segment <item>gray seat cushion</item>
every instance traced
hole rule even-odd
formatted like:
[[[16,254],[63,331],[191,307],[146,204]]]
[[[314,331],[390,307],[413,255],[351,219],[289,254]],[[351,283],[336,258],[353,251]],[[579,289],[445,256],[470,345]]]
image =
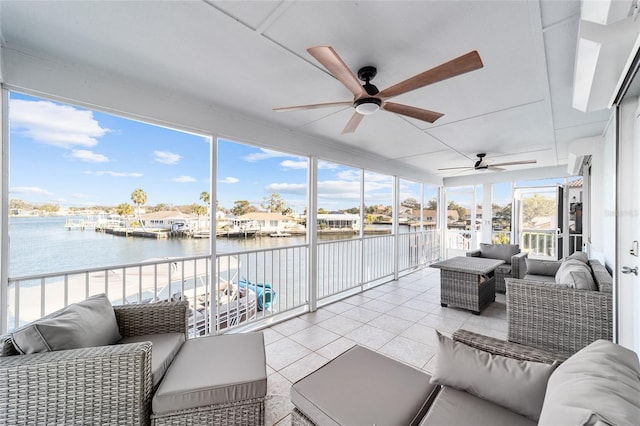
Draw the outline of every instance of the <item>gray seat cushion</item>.
[[[235,402],[265,397],[267,388],[266,362],[263,333],[257,332],[205,337],[187,340],[182,346],[164,377],[152,400],[152,412],[157,415],[167,414],[181,410]]]
[[[536,259],[532,259],[527,257],[525,260],[526,266],[526,275],[538,275],[547,276],[551,277],[551,282],[555,281],[555,276],[562,263],[563,262],[557,261]]]
[[[544,275],[526,274],[523,279],[526,280],[535,281],[540,282],[555,283],[555,277],[553,276]]]
[[[184,333],[167,333],[163,334],[157,334],[126,337],[120,340],[120,344],[144,342],[149,341],[152,343],[152,357],[151,361],[152,373],[152,381],[154,389],[158,385],[175,356],[185,341],[185,337]]]
[[[605,340],[598,340],[571,356],[553,374],[548,382],[546,395],[539,421],[539,425],[637,425],[640,421],[640,364],[635,352]]]
[[[494,244],[480,243],[480,247],[481,257],[495,259],[504,260],[506,264],[511,264],[511,257],[516,254],[520,253],[519,245],[505,244]]]
[[[17,351],[22,354],[29,354],[69,349],[103,346],[113,344],[119,341],[121,337],[113,308],[110,302],[105,294],[99,294],[77,303],[71,304],[66,307],[18,329],[12,333],[12,338]]]
[[[443,387],[429,409],[420,426],[469,425],[514,426],[533,426],[537,423],[498,405],[465,392],[448,387]]]
[[[294,384],[291,389],[291,401],[297,408],[317,425],[418,425],[438,388],[429,383],[430,377],[425,373],[380,354],[360,346],[355,346],[322,367]]]

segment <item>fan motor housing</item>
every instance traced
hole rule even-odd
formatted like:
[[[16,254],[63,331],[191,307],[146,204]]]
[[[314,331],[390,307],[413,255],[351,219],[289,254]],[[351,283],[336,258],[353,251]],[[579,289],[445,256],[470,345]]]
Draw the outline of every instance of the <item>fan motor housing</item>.
[[[377,71],[376,67],[372,66],[366,66],[361,68],[358,72],[358,78],[365,83],[363,87],[367,93],[371,96],[375,96],[379,92],[378,88],[374,85],[369,82],[377,75]]]

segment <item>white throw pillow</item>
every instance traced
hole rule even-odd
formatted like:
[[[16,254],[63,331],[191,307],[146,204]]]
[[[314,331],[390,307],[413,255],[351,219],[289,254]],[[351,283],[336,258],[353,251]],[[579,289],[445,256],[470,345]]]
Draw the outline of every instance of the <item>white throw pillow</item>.
[[[555,280],[557,284],[564,284],[577,289],[597,291],[597,287],[590,268],[589,266],[580,260],[567,258],[562,263],[555,276]]]

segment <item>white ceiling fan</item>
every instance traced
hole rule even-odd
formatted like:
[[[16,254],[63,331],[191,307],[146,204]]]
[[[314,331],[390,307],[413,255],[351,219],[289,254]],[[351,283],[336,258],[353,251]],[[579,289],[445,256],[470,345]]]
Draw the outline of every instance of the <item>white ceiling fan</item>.
[[[498,163],[494,163],[491,161],[485,159],[487,153],[478,153],[477,155],[478,159],[475,163],[473,167],[464,166],[462,167],[454,167],[442,168],[438,169],[439,171],[456,170],[486,170],[501,171],[506,170],[501,167],[507,166],[527,164],[535,164],[537,160],[527,160],[517,161]]]

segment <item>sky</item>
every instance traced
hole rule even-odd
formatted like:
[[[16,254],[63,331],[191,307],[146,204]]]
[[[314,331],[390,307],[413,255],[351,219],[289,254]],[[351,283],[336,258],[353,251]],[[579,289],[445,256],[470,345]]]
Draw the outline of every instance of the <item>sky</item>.
[[[200,203],[200,193],[210,190],[211,143],[209,137],[191,134],[60,103],[12,92],[10,96],[10,149],[9,174],[10,198],[36,204],[51,203],[64,207],[114,206],[121,203],[131,203],[131,193],[139,188],[147,192],[147,206],[159,204],[181,205]],[[305,158],[220,139],[217,152],[217,197],[220,207],[231,208],[236,200],[247,200],[256,207],[274,192],[279,194],[293,211],[301,213],[306,205],[308,163]],[[358,206],[360,194],[360,169],[319,160],[318,181],[318,207],[330,211]],[[365,171],[365,205],[392,205],[392,177]],[[400,180],[400,201],[412,197],[420,201],[420,187],[418,183]],[[425,200],[436,196],[436,188],[428,186],[425,190]]]

